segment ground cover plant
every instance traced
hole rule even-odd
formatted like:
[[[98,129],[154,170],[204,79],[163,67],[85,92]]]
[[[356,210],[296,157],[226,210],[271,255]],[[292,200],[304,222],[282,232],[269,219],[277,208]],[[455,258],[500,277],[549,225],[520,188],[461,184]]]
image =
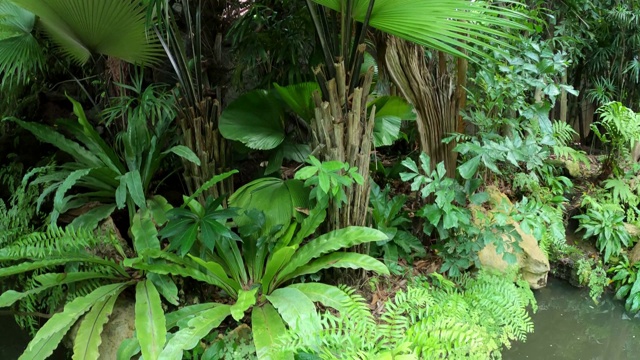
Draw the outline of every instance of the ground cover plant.
[[[129,329],[112,349],[118,359],[219,359],[235,357],[266,359],[373,359],[500,358],[501,350],[531,333],[535,300],[529,286],[542,286],[548,270],[570,264],[569,278],[577,285],[587,286],[595,304],[605,291],[614,291],[632,315],[640,310],[639,260],[640,138],[638,110],[637,1],[612,5],[607,2],[360,0],[158,1],[0,1],[0,306],[33,336],[20,359],[44,359],[65,342],[73,359],[96,359],[103,354],[115,315],[127,302],[132,304]],[[541,268],[540,285],[523,281]]]

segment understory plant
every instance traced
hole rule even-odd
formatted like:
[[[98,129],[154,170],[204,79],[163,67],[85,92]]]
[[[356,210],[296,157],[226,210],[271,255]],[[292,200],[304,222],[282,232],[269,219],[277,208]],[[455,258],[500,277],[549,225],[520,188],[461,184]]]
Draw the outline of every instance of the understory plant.
[[[362,227],[348,227],[317,236],[316,231],[325,219],[329,200],[342,194],[350,172],[341,176],[328,176],[328,190],[322,180],[317,180],[326,173],[317,173],[318,168],[311,166],[300,170],[307,178],[307,185],[313,187],[308,196],[313,198],[313,206],[306,210],[309,214],[300,221],[290,218],[286,224],[277,224],[266,230],[266,214],[254,209],[220,209],[221,200],[210,198],[205,206],[195,203],[196,194],[185,200],[185,206],[179,211],[169,209],[167,226],[159,233],[167,237],[170,243],[180,242],[178,254],[158,249],[147,250],[141,256],[124,261],[127,266],[165,275],[190,277],[202,283],[222,290],[235,303],[231,305],[216,304],[178,323],[178,327],[159,354],[158,359],[182,359],[183,351],[193,349],[203,337],[220,325],[229,315],[236,321],[241,321],[250,310],[254,343],[258,359],[266,359],[268,350],[272,347],[276,336],[289,328],[301,334],[313,333],[322,327],[314,303],[318,302],[327,307],[343,311],[342,301],[348,296],[338,287],[321,283],[295,283],[296,278],[306,275],[313,275],[325,269],[334,268],[364,269],[381,274],[390,274],[383,263],[367,255],[340,250],[371,242],[384,240],[386,236],[378,230]],[[230,225],[229,219],[236,210],[252,220],[233,230],[224,229]],[[145,218],[143,227],[147,230],[147,237],[157,237],[158,233],[150,220]],[[129,358],[135,355],[136,346],[132,346],[123,358]],[[185,222],[189,223],[188,229],[180,230]],[[184,233],[190,233],[188,242]]]
[[[426,279],[417,281],[387,301],[379,322],[375,320],[365,300],[351,290],[345,289],[350,294],[344,305],[347,311],[336,315],[328,311],[322,315],[322,329],[311,336],[290,331],[278,340],[280,351],[293,351],[310,359],[414,359],[458,358],[475,359],[500,358],[503,346],[509,347],[512,341],[524,341],[527,333],[533,332],[533,323],[528,313],[528,306],[537,311],[535,299],[527,283],[519,279],[515,284],[511,281],[512,277],[483,270],[472,276],[467,274],[460,278],[457,285],[436,273],[431,274],[431,285]]]
[[[625,107],[621,102],[609,102],[598,109],[597,111],[600,115],[600,120],[591,125],[591,130],[605,146],[607,150],[607,155],[602,170],[605,176],[612,172],[616,175],[622,175],[622,164],[629,160],[630,152],[632,148],[640,139],[640,114],[636,114],[632,109]]]
[[[620,262],[608,269],[607,273],[614,274],[610,281],[615,287],[616,292],[615,294],[616,298],[625,300],[625,309],[632,314],[636,314],[640,309],[640,278],[638,274],[640,270],[640,262],[630,263],[629,259],[625,256],[623,256]]]
[[[576,263],[577,273],[580,284],[588,286],[591,299],[597,304],[599,299],[604,292],[605,288],[609,285],[609,280],[607,276],[607,273],[603,267],[601,262],[596,263],[593,259],[580,258]]]
[[[59,127],[69,133],[75,140],[70,139],[52,127],[34,122],[28,122],[13,118],[8,119],[33,133],[38,139],[51,144],[72,157],[73,161],[62,164],[53,171],[43,176],[38,176],[32,184],[47,184],[37,200],[38,209],[47,196],[53,195],[53,209],[50,215],[50,223],[55,226],[60,215],[70,210],[97,202],[97,205],[73,220],[72,226],[95,228],[99,222],[109,216],[114,210],[127,208],[131,220],[138,208],[146,208],[146,199],[150,194],[151,183],[166,157],[172,153],[199,165],[199,160],[192,151],[184,146],[172,144],[169,130],[172,119],[168,117],[171,112],[164,112],[162,116],[151,129],[145,117],[129,116],[126,130],[116,136],[120,141],[116,144],[110,144],[105,141],[90,123],[80,103],[68,98],[73,104],[74,113],[77,117],[77,121],[63,120],[59,122]],[[80,190],[70,195],[72,188]]]
[[[599,251],[604,253],[604,262],[608,263],[612,256],[617,258],[630,244],[630,236],[624,225],[624,221],[625,215],[620,206],[610,203],[606,203],[602,204],[588,196],[583,199],[583,204],[587,205],[586,213],[574,216],[574,219],[579,220],[579,227],[576,231],[585,230],[584,239],[595,237],[596,241],[596,245]]]
[[[407,215],[403,207],[407,199],[405,195],[397,195],[391,198],[389,185],[382,189],[372,181],[371,186],[370,204],[372,208],[371,215],[373,227],[385,233],[387,239],[375,243],[376,246],[372,246],[371,251],[372,256],[382,255],[385,263],[393,273],[399,274],[402,269],[398,262],[401,258],[411,264],[414,258],[424,257],[426,254],[426,250],[418,238],[411,233],[411,220]]]
[[[444,260],[440,271],[455,275],[460,275],[462,271],[473,265],[479,266],[478,252],[491,243],[495,245],[498,252],[508,263],[515,263],[515,255],[507,251],[506,244],[503,235],[519,240],[519,236],[510,220],[509,214],[502,211],[496,211],[492,214],[486,213],[479,208],[490,199],[486,192],[477,191],[482,181],[469,177],[462,185],[455,180],[447,177],[443,162],[439,163],[434,171],[429,168],[430,158],[424,153],[420,155],[421,169],[412,158],[405,159],[402,164],[410,171],[400,174],[402,181],[411,181],[411,190],[419,192],[422,199],[433,199],[431,203],[426,204],[415,214],[424,219],[423,231],[428,235],[435,233],[439,240],[436,246],[439,256]],[[515,250],[521,250],[517,241],[511,243]],[[465,170],[460,168],[461,175]],[[473,206],[477,207],[472,211]]]

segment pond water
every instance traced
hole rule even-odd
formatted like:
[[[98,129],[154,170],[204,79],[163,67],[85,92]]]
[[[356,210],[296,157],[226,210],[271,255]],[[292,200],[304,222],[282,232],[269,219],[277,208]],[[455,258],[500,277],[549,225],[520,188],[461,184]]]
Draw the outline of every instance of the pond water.
[[[570,360],[590,360],[594,359],[611,360],[640,359],[640,318],[631,319],[624,313],[624,302],[613,299],[610,293],[604,295],[599,305],[595,305],[588,295],[588,290],[575,288],[564,281],[550,278],[547,287],[536,291],[535,293],[539,308],[538,312],[532,316],[534,323],[534,333],[529,334],[525,343],[514,343],[512,348],[503,352],[503,359],[508,360],[530,359],[537,360],[565,359]]]

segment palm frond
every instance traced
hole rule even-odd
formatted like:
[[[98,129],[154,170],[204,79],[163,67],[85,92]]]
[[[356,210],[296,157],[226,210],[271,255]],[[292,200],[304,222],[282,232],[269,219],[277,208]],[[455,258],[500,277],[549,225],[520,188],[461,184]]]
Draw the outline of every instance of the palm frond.
[[[504,40],[510,37],[504,29],[513,29],[528,30],[527,26],[518,21],[526,18],[526,16],[498,4],[494,5],[484,1],[452,0],[435,0],[431,1],[417,0],[376,0],[369,21],[369,25],[379,30],[427,47],[462,57],[468,57],[461,49],[466,50],[470,53],[482,54],[481,46],[500,53],[500,47],[510,47]],[[366,16],[370,0],[355,0],[352,17],[358,21],[363,21]],[[341,11],[341,0],[312,0],[315,2],[337,11]],[[509,0],[502,3],[511,3]]]
[[[19,7],[7,0],[0,0],[0,87],[11,87],[15,85],[26,83],[31,76],[35,73],[42,70],[44,65],[44,57],[42,49],[33,35],[32,32],[35,22],[35,15],[32,13]]]
[[[146,11],[144,7],[139,6],[138,2],[127,0],[14,0],[16,4],[38,15],[40,24],[44,27],[48,34],[61,48],[63,52],[75,61],[81,64],[86,63],[92,54],[101,54],[118,58],[131,63],[143,64],[156,62],[162,53],[161,49],[154,34],[146,30]]]

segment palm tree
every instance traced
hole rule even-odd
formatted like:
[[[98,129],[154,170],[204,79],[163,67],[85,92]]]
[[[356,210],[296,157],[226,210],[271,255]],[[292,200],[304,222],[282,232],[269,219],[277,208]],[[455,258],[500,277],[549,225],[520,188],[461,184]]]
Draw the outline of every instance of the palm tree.
[[[422,150],[435,159],[445,159],[450,168],[455,165],[455,157],[447,153],[450,148],[440,146],[439,142],[446,133],[456,127],[457,112],[461,90],[449,81],[448,88],[438,90],[439,84],[451,79],[442,76],[430,77],[424,69],[424,47],[465,59],[467,52],[489,56],[481,50],[500,51],[501,46],[508,46],[505,40],[511,36],[499,29],[528,29],[519,22],[524,16],[504,6],[510,1],[500,2],[496,5],[483,1],[457,0],[306,0],[324,53],[324,65],[314,70],[323,94],[316,96],[315,147],[321,150],[321,160],[345,161],[359,168],[359,172],[365,179],[364,183],[350,192],[346,207],[330,211],[327,231],[350,225],[366,225],[369,187],[368,175],[373,114],[367,114],[366,105],[371,83],[371,72],[361,76],[359,71],[366,48],[365,39],[371,27],[388,35],[382,43],[388,49],[378,49],[378,56],[386,57],[389,71],[396,84],[417,109]],[[445,93],[449,98],[445,104],[440,103]],[[467,68],[462,61],[459,65],[460,71]],[[452,91],[458,95],[448,95]]]

